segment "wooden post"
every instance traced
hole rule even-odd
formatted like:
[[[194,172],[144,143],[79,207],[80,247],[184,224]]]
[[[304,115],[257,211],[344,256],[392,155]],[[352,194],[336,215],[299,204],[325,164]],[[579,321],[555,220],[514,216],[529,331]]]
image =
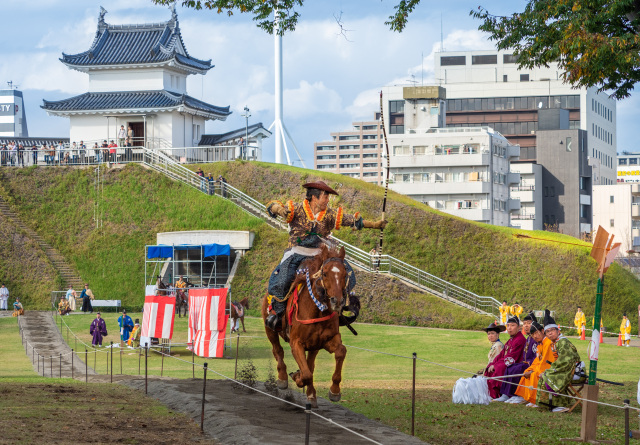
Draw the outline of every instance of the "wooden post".
[[[239,346],[239,333],[238,331],[237,338],[236,353],[235,362],[235,366],[234,379],[237,380],[237,370],[238,364]]]
[[[53,356],[50,356],[50,376],[52,379],[53,375],[52,372],[52,368]]]
[[[88,351],[85,347],[85,383],[88,383]]]
[[[142,374],[141,373],[141,358],[142,352],[141,354],[141,349],[140,344],[138,348],[139,354],[138,353],[139,358],[138,375]]]
[[[161,349],[161,378],[163,375],[163,371],[164,355],[164,351],[163,353]]]
[[[72,349],[71,359],[72,363],[71,362],[72,379],[74,379],[74,349]]]
[[[630,400],[625,398],[624,402],[625,420],[625,445],[629,445],[630,432],[629,429],[629,406]]]
[[[110,352],[111,362],[110,383],[114,382],[113,381],[113,342],[110,342],[111,349]]]
[[[59,378],[61,378],[62,362],[62,355],[60,352],[59,357]]]
[[[597,411],[597,404],[589,401],[597,401],[598,397],[599,385],[585,385],[582,395],[585,400],[582,404],[582,418],[580,439],[584,442],[596,441]]]
[[[414,352],[412,360],[413,364],[412,388],[412,400],[411,423],[411,435],[415,437],[415,398],[416,376],[416,369],[417,353]]]
[[[204,418],[205,404],[206,388],[206,384],[207,376],[206,378],[208,364],[205,361],[204,366],[203,387],[202,407],[201,416],[201,430],[203,433]]]
[[[194,349],[193,342],[192,345],[192,378],[196,379],[195,378],[195,364]]]
[[[122,348],[120,348],[120,375],[124,374],[123,373],[122,362],[122,357],[123,353]]]
[[[145,394],[147,394],[148,380],[148,373],[147,369],[148,363],[148,342],[145,347]]]

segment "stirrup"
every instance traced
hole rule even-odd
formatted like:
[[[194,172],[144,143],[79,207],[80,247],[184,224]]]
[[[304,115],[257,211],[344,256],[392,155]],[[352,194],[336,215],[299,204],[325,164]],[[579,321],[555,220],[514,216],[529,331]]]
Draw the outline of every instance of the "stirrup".
[[[272,313],[267,316],[265,320],[265,326],[270,329],[276,332],[280,331],[282,329],[282,325],[280,320],[281,318],[278,314],[274,313]]]

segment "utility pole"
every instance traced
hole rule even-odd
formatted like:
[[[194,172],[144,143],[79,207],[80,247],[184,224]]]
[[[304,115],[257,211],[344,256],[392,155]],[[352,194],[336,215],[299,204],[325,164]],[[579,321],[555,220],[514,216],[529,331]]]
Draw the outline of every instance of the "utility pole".
[[[245,114],[244,114],[240,116],[245,117],[246,122],[245,126],[244,155],[242,152],[240,157],[244,159],[247,155],[248,147],[248,118],[251,117],[249,108],[245,105],[244,110]],[[241,146],[241,151],[243,150]]]

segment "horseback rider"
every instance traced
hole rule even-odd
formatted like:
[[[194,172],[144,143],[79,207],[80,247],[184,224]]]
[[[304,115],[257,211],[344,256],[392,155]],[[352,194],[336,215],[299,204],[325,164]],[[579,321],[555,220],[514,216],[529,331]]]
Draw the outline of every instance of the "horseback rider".
[[[280,263],[272,273],[269,282],[269,293],[271,301],[271,308],[269,316],[265,320],[265,325],[274,331],[278,329],[280,319],[286,308],[286,296],[295,277],[297,269],[304,259],[317,255],[320,251],[322,239],[328,237],[333,230],[338,230],[344,226],[353,227],[355,231],[364,228],[383,229],[388,222],[383,220],[375,221],[363,220],[358,211],[353,215],[344,214],[342,207],[336,209],[328,208],[329,196],[339,194],[323,181],[305,183],[303,187],[307,189],[305,199],[299,205],[289,201],[285,204],[279,201],[270,201],[267,205],[267,211],[271,217],[281,216],[289,225],[289,243]]]
[[[180,276],[179,280],[176,282],[175,287],[179,289],[183,289],[187,287],[187,284],[184,280],[183,276]]]

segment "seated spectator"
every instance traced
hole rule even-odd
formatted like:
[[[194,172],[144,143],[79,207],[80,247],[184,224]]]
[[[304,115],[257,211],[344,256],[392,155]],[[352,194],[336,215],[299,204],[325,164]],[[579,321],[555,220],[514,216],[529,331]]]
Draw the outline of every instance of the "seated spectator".
[[[487,334],[487,337],[491,344],[491,347],[488,356],[488,362],[487,366],[493,362],[493,361],[502,350],[505,345],[500,341],[499,334],[507,329],[505,326],[497,325],[495,323],[491,323],[487,328],[483,329]],[[483,374],[484,370],[482,370],[477,373],[479,374]]]
[[[533,322],[537,320],[532,311],[523,318],[523,333],[527,336],[525,346],[519,362],[507,367],[501,388],[500,390],[501,394],[509,396],[505,403],[513,403],[518,404],[524,402],[524,398],[516,395],[517,386],[521,378],[520,376],[533,362],[536,356],[537,345],[535,340],[530,336],[530,329]],[[516,377],[509,377],[511,376],[518,376]]]
[[[503,349],[487,367],[484,373],[485,377],[500,377],[504,376],[507,367],[520,362],[526,341],[525,337],[520,330],[520,320],[516,317],[512,317],[507,320],[506,329],[510,337]],[[488,381],[489,393],[493,400],[503,402],[509,399],[509,396],[500,394],[502,382],[489,379]]]
[[[93,346],[102,346],[103,337],[107,336],[107,332],[105,320],[101,318],[101,313],[97,311],[96,319],[93,320],[90,326],[90,334],[93,336],[92,343]]]
[[[571,383],[576,366],[580,361],[580,357],[574,345],[565,337],[561,333],[558,326],[548,310],[545,310],[544,326],[545,334],[554,344],[554,348],[557,354],[557,358],[548,369],[541,373],[538,384],[538,391],[535,404],[548,406],[554,412],[565,412],[569,410],[568,406],[570,402],[567,389]]]
[[[65,297],[63,296],[60,301],[58,305],[58,311],[61,316],[66,315],[68,315],[71,311],[69,304]]]
[[[140,337],[141,331],[140,326],[139,319],[135,319],[135,323],[133,328],[127,341],[127,345],[131,348],[135,348],[140,342]]]
[[[19,300],[19,298],[16,298],[16,301],[13,303],[14,311],[12,315],[14,317],[16,317],[20,315],[24,315],[24,310],[22,305]]]
[[[536,343],[537,347],[536,357],[531,365],[524,371],[524,375],[520,380],[519,385],[515,392],[516,396],[521,397],[528,402],[527,407],[537,407],[536,402],[537,390],[528,388],[537,388],[540,374],[550,367],[557,357],[552,341],[544,335],[544,327],[537,322],[533,322],[530,329],[530,334]]]

